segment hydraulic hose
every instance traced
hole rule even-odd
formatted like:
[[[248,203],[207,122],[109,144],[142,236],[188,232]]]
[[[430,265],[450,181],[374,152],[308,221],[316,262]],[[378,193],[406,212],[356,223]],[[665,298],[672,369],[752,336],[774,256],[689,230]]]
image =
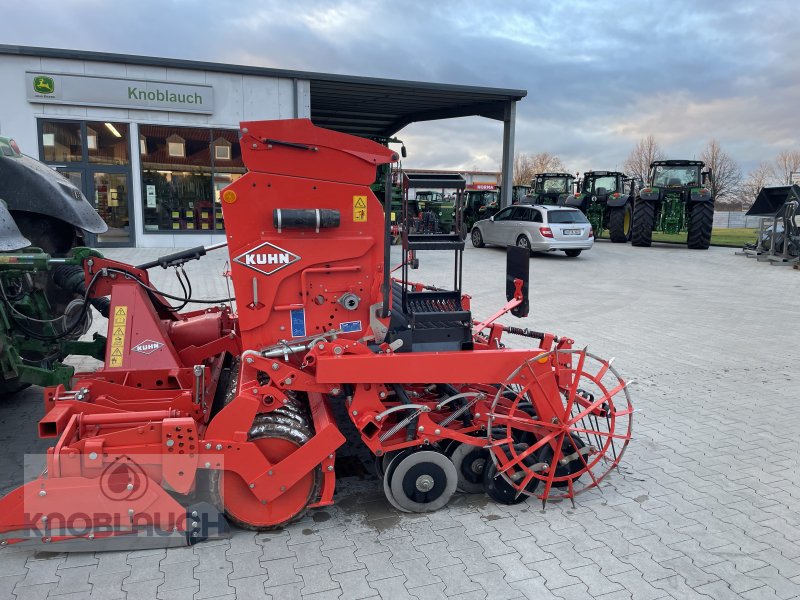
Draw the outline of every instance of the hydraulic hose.
[[[59,265],[52,270],[53,281],[60,287],[68,292],[85,296],[86,290],[83,267],[75,265]],[[110,299],[106,297],[92,298],[88,302],[103,316],[108,318],[110,310]]]

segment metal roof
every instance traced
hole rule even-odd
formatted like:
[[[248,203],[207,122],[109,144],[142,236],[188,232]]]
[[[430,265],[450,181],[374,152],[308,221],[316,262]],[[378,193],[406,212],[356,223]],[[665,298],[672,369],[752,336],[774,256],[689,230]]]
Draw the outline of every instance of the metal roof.
[[[311,119],[317,125],[343,132],[365,136],[386,137],[393,135],[407,125],[414,122],[469,116],[480,116],[503,121],[507,105],[528,95],[526,90],[505,89],[318,73],[229,64],[133,55],[0,44],[0,54],[80,60],[199,70],[268,77],[309,80],[311,95]]]

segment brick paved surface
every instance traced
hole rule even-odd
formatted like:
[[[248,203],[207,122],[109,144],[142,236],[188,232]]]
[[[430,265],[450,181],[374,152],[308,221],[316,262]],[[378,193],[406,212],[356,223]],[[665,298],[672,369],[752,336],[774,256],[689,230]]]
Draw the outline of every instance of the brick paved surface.
[[[231,539],[213,541],[190,548],[109,553],[54,554],[7,548],[0,552],[0,598],[271,598],[502,599],[524,598],[675,599],[702,598],[788,599],[800,596],[800,476],[794,436],[800,425],[800,273],[750,261],[718,247],[702,253],[668,245],[646,249],[600,243],[576,260],[553,254],[531,258],[532,316],[520,324],[567,335],[601,355],[617,357],[616,367],[634,383],[635,435],[621,473],[612,475],[602,490],[580,495],[574,508],[569,502],[550,503],[545,512],[535,500],[516,506],[497,505],[483,495],[458,495],[438,513],[402,516],[386,503],[366,453],[356,442],[343,449],[364,472],[339,479],[335,506],[315,511],[283,530],[270,532],[235,531]],[[22,481],[22,454],[47,447],[34,438],[41,407],[38,390],[29,390],[0,405],[1,488],[4,492]],[[504,253],[498,249],[466,250],[465,290],[473,294],[474,314],[482,316],[503,302]],[[220,252],[189,268],[197,292],[207,297],[227,294],[219,274],[226,258]],[[449,279],[450,258],[422,255],[423,266],[414,278],[444,285]],[[114,250],[107,255],[139,263],[158,254],[149,250]],[[171,275],[160,270],[154,278],[170,292],[179,290]]]

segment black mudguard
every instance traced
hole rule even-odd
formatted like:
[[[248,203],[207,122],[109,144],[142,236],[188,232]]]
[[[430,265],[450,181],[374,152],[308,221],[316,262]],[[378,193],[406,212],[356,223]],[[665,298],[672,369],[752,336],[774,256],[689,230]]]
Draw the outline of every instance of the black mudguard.
[[[6,202],[8,210],[21,211],[52,216],[87,232],[98,234],[106,232],[108,227],[80,190],[62,175],[40,162],[24,155],[19,157],[3,157],[0,161],[0,198]]]
[[[0,252],[9,252],[19,250],[30,246],[31,242],[23,236],[5,205],[6,204],[0,200]]]
[[[630,202],[630,196],[626,194],[619,194],[621,195],[615,198],[613,194],[609,194],[607,201],[607,206],[610,208],[614,208],[621,207]]]
[[[581,209],[584,202],[583,197],[579,198],[572,194],[565,196],[562,203],[561,199],[558,204],[562,205]]]
[[[690,202],[714,202],[710,191],[707,189],[705,193],[698,193],[694,192],[690,193]]]

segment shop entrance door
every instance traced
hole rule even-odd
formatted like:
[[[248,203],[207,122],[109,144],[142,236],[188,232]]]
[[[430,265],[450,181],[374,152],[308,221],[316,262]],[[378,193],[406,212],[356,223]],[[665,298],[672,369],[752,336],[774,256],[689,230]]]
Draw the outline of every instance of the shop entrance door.
[[[66,168],[60,167],[56,169],[66,177],[77,187],[81,190],[100,216],[108,226],[108,231],[102,234],[86,234],[86,243],[91,247],[129,247],[133,245],[130,223],[130,196],[129,175],[125,172],[111,172],[107,169],[97,170],[91,168],[75,170],[74,165]]]
[[[134,245],[131,203],[128,127],[125,123],[87,122],[78,122],[51,120],[39,120],[40,152],[41,159],[66,177],[80,189],[108,226],[108,231],[102,234],[86,234],[86,244],[92,247],[130,247]]]

